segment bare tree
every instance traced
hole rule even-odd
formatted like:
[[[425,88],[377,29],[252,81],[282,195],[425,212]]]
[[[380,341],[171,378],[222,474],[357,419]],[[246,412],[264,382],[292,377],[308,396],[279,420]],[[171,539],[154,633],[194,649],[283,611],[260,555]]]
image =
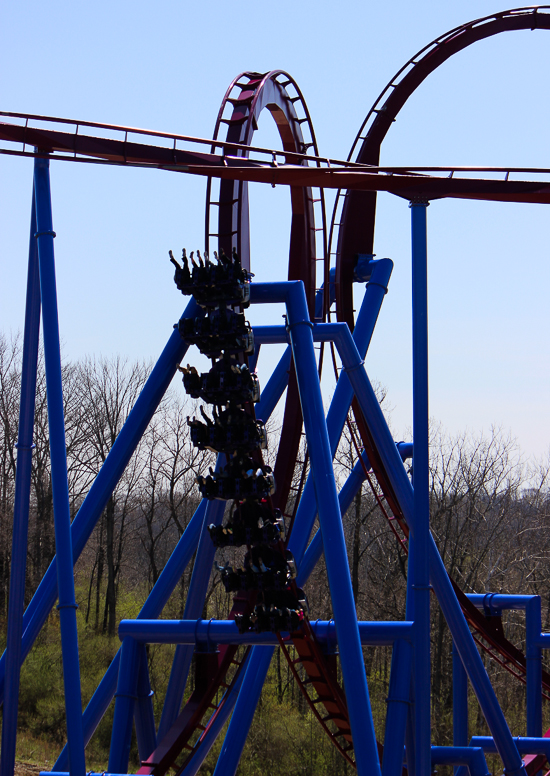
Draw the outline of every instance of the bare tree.
[[[148,376],[149,367],[142,363],[129,364],[119,356],[113,359],[88,359],[81,366],[81,411],[86,421],[85,432],[90,451],[87,460],[95,475],[106,459]],[[123,550],[125,524],[131,502],[129,493],[138,478],[134,467],[130,476],[123,478],[109,499],[100,524],[95,567],[97,592],[96,603],[98,607],[104,571],[106,567],[107,579],[102,630],[110,635],[115,635],[116,629],[117,577]],[[98,608],[96,608],[96,617],[98,622]]]
[[[20,342],[18,336],[9,340],[4,335],[0,335],[0,616],[7,615],[7,606],[9,583],[9,571],[11,540],[11,524],[12,520],[16,461],[16,451],[20,379],[19,361],[20,357]]]
[[[154,585],[169,554],[182,534],[199,502],[200,498],[195,479],[213,459],[212,454],[195,448],[191,441],[187,419],[189,409],[184,402],[172,395],[168,399],[149,427],[144,444],[144,472],[140,484],[140,540],[148,558],[149,585]]]

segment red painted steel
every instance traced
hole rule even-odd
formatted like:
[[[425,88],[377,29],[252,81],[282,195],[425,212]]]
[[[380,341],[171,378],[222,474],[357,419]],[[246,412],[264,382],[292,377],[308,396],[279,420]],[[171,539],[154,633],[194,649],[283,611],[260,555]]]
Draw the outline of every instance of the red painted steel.
[[[0,141],[22,144],[22,149],[0,149],[1,154],[33,157],[46,155],[53,159],[88,163],[113,164],[123,166],[141,166],[242,182],[249,181],[296,187],[307,186],[365,192],[386,191],[407,199],[419,196],[430,199],[447,197],[465,199],[546,204],[550,203],[550,181],[510,180],[509,173],[549,173],[546,169],[524,168],[508,168],[504,179],[478,178],[460,178],[453,175],[442,176],[413,174],[403,168],[370,166],[281,151],[256,148],[248,149],[259,154],[270,154],[273,161],[265,162],[235,156],[212,154],[120,140],[49,130],[4,122],[0,122]],[[472,169],[489,174],[502,171],[506,168],[449,168],[415,168],[415,170],[460,172]],[[113,131],[166,137],[163,133],[112,126]],[[175,145],[180,138],[190,142],[205,143],[203,139],[172,135]],[[318,162],[318,167],[306,167],[299,163],[305,160]],[[293,163],[279,164],[276,159],[282,155]],[[76,128],[85,122],[62,120]],[[227,144],[234,152],[239,153],[239,144]],[[49,117],[40,117],[40,121],[58,121]],[[40,151],[26,150],[28,146],[36,146]],[[25,120],[27,114],[11,114]]]
[[[311,161],[305,152],[310,148],[318,156],[315,134],[308,110],[298,86],[288,74],[282,71],[272,71],[264,74],[249,72],[242,73],[232,81],[221,104],[214,131],[214,141],[218,141],[223,125],[227,125],[226,142],[234,145],[223,148],[238,147],[238,159],[246,159],[263,110],[269,110],[276,124],[285,154],[300,154],[304,168]],[[229,255],[235,244],[243,266],[250,270],[250,240],[248,194],[248,182],[243,179],[224,179],[220,181],[219,192],[213,194],[213,180],[209,177],[207,187],[206,224],[205,246],[209,249],[211,238],[217,238],[218,252],[222,249]],[[324,236],[327,230],[322,190],[316,199],[309,186],[301,187],[291,186],[290,193],[292,213],[288,273],[288,280],[301,279],[304,283],[311,316],[314,317],[317,253],[314,204],[315,199],[319,202]],[[273,498],[273,504],[285,513],[301,437],[302,419],[294,366],[290,372],[279,452],[274,469],[277,491]],[[325,239],[322,241],[323,280],[328,281],[328,265]],[[211,233],[211,222],[217,223],[217,232]],[[308,132],[307,142],[304,136],[304,129]]]
[[[478,41],[505,31],[533,29],[550,29],[550,5],[512,9],[475,20],[455,28],[434,40],[412,57],[389,82],[378,97],[365,119],[352,146],[348,160],[375,166],[379,164],[381,144],[402,107],[420,84],[440,65],[456,53]],[[353,269],[356,253],[373,253],[376,206],[376,192],[348,191],[346,195],[339,191],[333,214],[329,244],[333,244],[337,235],[336,264],[336,290],[338,319],[353,327],[353,300],[352,293]],[[476,180],[469,198],[508,201],[503,189],[499,189],[500,196],[495,196],[496,190]],[[425,194],[431,199],[446,188],[440,181],[434,191],[429,182]],[[527,190],[517,188],[512,196],[527,197],[523,201],[532,201]],[[540,191],[541,201],[548,202],[548,192]],[[454,196],[449,192],[458,190],[449,186],[447,196]],[[345,183],[342,188],[352,188]]]
[[[227,697],[227,692],[236,681],[249,648],[240,660],[236,660],[238,647],[232,646],[220,647],[220,652],[208,653],[195,653],[195,689],[176,720],[164,738],[146,760],[142,762],[138,774],[162,776],[169,770],[184,751],[188,753],[179,767],[183,768],[191,758],[196,748],[200,745],[203,735],[222,708]],[[230,682],[227,681],[227,674],[232,665],[237,668]],[[216,697],[220,690],[224,691],[222,698],[216,703]]]

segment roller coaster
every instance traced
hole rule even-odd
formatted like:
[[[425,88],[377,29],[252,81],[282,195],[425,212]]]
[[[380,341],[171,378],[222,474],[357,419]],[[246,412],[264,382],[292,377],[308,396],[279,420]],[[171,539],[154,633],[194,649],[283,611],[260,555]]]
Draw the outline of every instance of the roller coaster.
[[[429,530],[426,211],[431,200],[444,197],[512,202],[550,203],[549,169],[380,167],[380,146],[402,106],[431,72],[457,52],[482,39],[507,31],[550,28],[550,5],[509,10],[462,25],[431,42],[405,64],[378,97],[358,132],[347,161],[320,156],[310,115],[298,84],[284,71],[242,73],[228,86],[210,139],[44,116],[1,112],[0,153],[35,158],[17,466],[7,645],[0,663],[0,682],[3,710],[1,776],[14,773],[20,668],[57,599],[60,617],[68,740],[50,773],[84,776],[86,745],[115,698],[109,773],[127,773],[134,726],[143,775],[196,774],[228,721],[215,774],[235,774],[274,650],[279,646],[309,707],[337,750],[361,774],[427,776],[436,764],[455,765],[457,773],[488,774],[485,752],[498,752],[506,774],[537,774],[550,760],[550,731],[542,735],[542,697],[550,697],[550,676],[542,668],[542,650],[550,646],[550,634],[542,633],[540,600],[537,596],[465,595],[448,575]],[[53,160],[162,169],[207,177],[204,253],[171,257],[176,287],[189,301],[120,434],[72,524],[69,511],[49,169]],[[82,713],[73,569],[112,492],[179,368],[186,392],[212,408],[189,421],[194,445],[217,452],[216,468],[198,478],[202,500],[136,619],[119,623],[122,646]],[[392,261],[373,257],[377,191],[387,191],[409,202],[411,213],[413,304],[413,444],[395,444],[363,365],[392,272]],[[358,622],[341,519],[364,481],[369,481],[400,545],[409,553],[405,621]],[[57,554],[27,608],[23,610],[33,428],[40,318],[43,326]],[[253,276],[247,189],[250,181],[289,186],[292,212],[287,280],[268,284]],[[430,710],[430,595],[436,596],[453,638],[453,747],[432,746]],[[526,737],[513,738],[483,664],[479,646],[527,686]],[[384,741],[376,741],[363,654],[368,644],[393,647]],[[242,567],[221,570],[224,588],[234,596],[230,617],[222,621],[201,619],[216,550],[230,545],[246,551]],[[177,644],[161,719],[153,715],[146,648],[151,643]],[[322,557],[326,565],[334,620],[312,620],[302,587]],[[357,430],[359,461],[339,493],[332,460],[350,412]],[[315,343],[341,360],[336,389],[327,415],[322,403]],[[272,471],[262,458],[267,421],[284,395],[284,415],[277,458]],[[250,304],[286,304],[285,325],[251,327],[244,316]],[[164,606],[194,557],[183,621],[161,619]],[[506,609],[525,610],[526,654],[504,636],[501,615]],[[260,345],[286,344],[286,351],[261,391],[256,374]],[[274,151],[252,145],[262,110],[271,112],[283,147]],[[475,694],[492,735],[468,737],[468,682]],[[208,373],[179,366],[192,344],[212,361]],[[330,226],[325,211],[325,188],[338,190]],[[359,311],[354,314],[353,285],[366,287]],[[414,456],[414,484],[402,462]],[[304,432],[307,442],[307,463],[299,451]],[[193,666],[193,691],[183,702]]]

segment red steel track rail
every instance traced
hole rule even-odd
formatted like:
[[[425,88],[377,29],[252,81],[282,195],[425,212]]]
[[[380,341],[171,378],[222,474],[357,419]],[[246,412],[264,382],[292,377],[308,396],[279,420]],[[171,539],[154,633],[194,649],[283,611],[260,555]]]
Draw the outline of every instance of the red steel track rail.
[[[454,54],[481,40],[503,32],[518,30],[550,29],[550,5],[511,9],[472,21],[453,29],[432,41],[407,61],[381,92],[362,124],[350,151],[348,161],[378,167],[382,142],[401,109],[420,84],[434,71]],[[373,252],[376,205],[376,191],[339,191],[335,203],[328,246],[336,245],[336,291],[338,318],[354,327],[352,288],[354,260],[358,253],[368,254]],[[478,190],[480,199],[493,199],[487,188],[480,186]],[[438,186],[445,187],[438,180]],[[343,185],[342,189],[351,187]]]
[[[318,158],[318,150],[313,127],[307,106],[297,85],[285,71],[272,71],[265,74],[243,72],[232,81],[221,104],[214,131],[214,143],[218,142],[223,126],[227,127],[223,150],[237,149],[238,159],[246,160],[263,110],[270,112],[276,124],[285,153],[294,157],[298,155],[304,168],[310,163],[309,150]],[[313,318],[317,281],[317,264],[322,263],[322,281],[328,293],[328,264],[326,246],[326,222],[323,191],[314,196],[310,186],[290,186],[291,216],[288,280],[300,279],[304,282],[310,313]],[[209,177],[207,184],[205,243],[208,249],[212,238],[216,239],[218,250],[223,249],[229,256],[235,244],[243,266],[250,270],[250,239],[248,197],[248,184],[246,180],[228,179],[220,180],[217,192],[213,195],[214,181]],[[277,491],[273,498],[273,505],[285,513],[301,439],[302,417],[296,379],[293,366],[289,379],[279,451],[274,468]],[[321,223],[322,241],[317,240],[315,209]],[[217,233],[211,233],[211,223],[217,223]],[[317,245],[320,241],[320,257]]]

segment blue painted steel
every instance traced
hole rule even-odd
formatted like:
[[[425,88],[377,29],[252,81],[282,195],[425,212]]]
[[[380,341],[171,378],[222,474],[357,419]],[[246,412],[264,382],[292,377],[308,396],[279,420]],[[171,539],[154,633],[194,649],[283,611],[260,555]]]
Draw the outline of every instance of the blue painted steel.
[[[514,742],[520,755],[535,754],[544,754],[550,761],[550,738],[542,737],[514,737]],[[470,746],[473,747],[477,746],[482,748],[484,752],[491,753],[498,753],[498,749],[493,738],[489,736],[473,736],[470,741]]]
[[[542,629],[540,597],[536,596],[531,599],[526,608],[526,664],[527,682],[526,691],[527,737],[542,737],[542,651],[539,641]]]
[[[274,647],[256,647],[252,651],[243,681],[220,753],[213,776],[233,776],[236,772],[242,752],[259,699],[274,650]]]
[[[430,580],[452,634],[489,727],[498,742],[499,753],[507,770],[512,774],[525,772],[505,719],[470,632],[434,541],[430,535],[429,546]],[[412,487],[374,392],[364,369],[360,369],[361,360],[346,324],[326,324],[333,328],[334,339],[365,418],[371,436],[377,449],[394,492],[413,535],[415,531],[415,522]]]
[[[122,773],[128,771],[128,767],[132,734],[135,703],[137,696],[137,689],[139,665],[139,659],[138,644],[130,637],[124,639],[122,646],[118,679],[108,767],[109,771]]]
[[[397,443],[397,447],[401,458],[403,462],[408,459],[413,457],[413,443],[408,443],[402,441]]]
[[[368,350],[393,268],[393,264],[389,258],[372,262],[371,280],[367,285],[353,334],[357,348],[364,358]],[[310,473],[306,482],[296,517],[294,527],[289,546],[299,567],[306,549],[315,519],[316,507],[313,478]],[[353,395],[353,391],[346,374],[341,372],[326,419],[332,455],[335,454],[346,419]],[[258,284],[252,286],[251,301],[256,301],[255,290]],[[315,326],[314,331],[321,331],[327,324]]]
[[[452,747],[447,747],[433,746],[431,749],[431,760],[432,764],[464,765],[468,766],[470,776],[490,776],[490,772],[488,768],[482,748],[478,746]]]
[[[286,303],[292,349],[316,495],[320,526],[324,537],[324,554],[341,656],[341,662],[358,774],[381,773],[362,652],[360,642],[343,529],[332,465],[332,457],[317,372],[311,324],[308,313],[303,283],[299,281],[271,285],[272,301],[282,297]]]
[[[34,179],[38,250],[44,338],[44,347],[51,464],[51,472],[56,550],[62,654],[70,766],[71,776],[84,776],[85,770],[80,679],[71,536],[62,384],[53,238],[49,177],[49,160],[36,158],[35,162]]]
[[[382,767],[382,776],[401,776],[402,772],[406,728],[410,699],[412,656],[411,644],[403,640],[397,640],[393,647],[390,680],[387,702],[387,711],[385,728],[384,753]]]
[[[499,616],[503,610],[516,610],[518,611],[527,610],[530,604],[538,602],[540,608],[540,597],[535,595],[526,595],[486,593],[487,594],[468,594],[467,597],[476,607],[483,610],[487,616],[495,615]]]
[[[138,620],[121,620],[118,631],[120,639],[131,638],[137,642],[171,644],[184,644],[207,643],[216,645],[222,644],[259,645],[277,646],[279,642],[276,634],[271,632],[254,633],[239,633],[235,620],[171,620],[142,619]],[[412,637],[412,623],[405,621],[384,621],[380,622],[360,621],[358,625],[361,644],[373,646],[390,646],[397,640],[411,641]],[[334,642],[336,638],[335,624],[333,620],[316,620],[309,623],[319,642]]]
[[[353,337],[360,352],[366,354],[370,342],[394,264],[388,258],[373,262],[371,280],[367,287],[354,330]],[[310,473],[307,479],[295,520],[295,524],[289,545],[299,567],[315,520],[316,506],[313,478]],[[347,416],[353,393],[345,374],[341,372],[326,421],[329,435],[332,455],[334,455]],[[257,283],[251,286],[251,303],[261,303],[264,292]],[[240,737],[243,745],[249,730],[243,725],[233,732]],[[249,688],[247,679],[243,683],[243,693],[248,694]]]
[[[453,649],[452,653],[453,665],[453,742],[454,746],[467,746],[469,734],[468,725],[468,679],[458,651],[453,641]]]
[[[288,384],[289,371],[291,360],[291,350],[289,346],[283,354],[271,376],[265,388],[262,388],[260,401],[255,408],[255,414],[258,419],[265,419],[270,417]]]
[[[154,618],[159,616],[195,552],[204,518],[207,503],[204,499],[197,509],[175,549],[167,562],[156,583],[138,615],[140,619]],[[83,719],[85,744],[87,744],[100,722],[113,698],[116,688],[120,659],[120,649],[115,656],[84,711]],[[68,750],[65,746],[54,765],[54,769],[64,770],[67,766],[68,760]]]
[[[154,750],[157,744],[157,740],[153,706],[152,700],[153,694],[150,683],[146,647],[144,644],[139,644],[139,668],[136,705],[134,714],[136,730],[136,738],[140,760],[145,760]]]
[[[110,496],[128,463],[177,370],[177,366],[188,349],[178,332],[174,331],[154,368],[88,494],[71,525],[71,532],[74,563],[78,559],[96,524]],[[22,659],[26,657],[56,600],[57,594],[56,562],[54,558],[26,610],[23,620]],[[204,314],[201,308],[191,299],[182,317],[190,317]],[[5,673],[5,653],[0,660],[0,697],[3,701]]]
[[[543,643],[542,639],[541,600],[539,596],[521,595],[512,595],[488,593],[468,595],[469,600],[478,608],[483,609],[487,616],[500,615],[503,610],[525,610],[526,640],[526,701],[527,735],[533,737],[542,737],[542,651]]]
[[[0,767],[0,776],[12,776],[15,766],[20,671],[21,661],[21,641],[23,621],[31,476],[36,385],[40,321],[40,296],[37,242],[35,237],[36,227],[35,204],[33,190],[29,248],[28,269],[20,403],[14,502],[14,511],[7,633],[6,662],[6,700],[4,708],[2,731],[2,753]]]
[[[324,293],[324,282],[321,287],[317,292],[315,298],[315,321],[321,321],[323,317]],[[336,268],[334,267],[329,270],[329,308],[335,302],[336,296],[335,278],[336,276]]]
[[[284,325],[263,325],[263,326],[254,326],[254,340],[255,344],[283,344],[289,342],[289,337],[287,329]]]
[[[458,747],[467,746],[469,737],[468,710],[468,679],[458,651],[453,641],[452,659],[453,663],[453,746]],[[464,766],[455,766],[454,771],[454,776],[466,776],[466,770]]]
[[[412,202],[411,206],[412,246],[413,411],[414,479],[414,541],[409,550],[408,573],[413,575],[414,614],[415,628],[414,661],[416,744],[417,774],[429,774],[431,770],[430,748],[431,744],[431,707],[430,604],[429,571],[429,431],[428,385],[427,233],[426,222],[427,202]]]
[[[225,507],[225,501],[214,500],[208,503],[202,528],[185,606],[183,620],[196,619],[202,614],[216,549],[210,537],[208,530],[208,524],[219,525],[223,518]],[[192,660],[194,649],[189,646],[178,646],[174,656],[169,682],[159,727],[158,736],[162,740],[178,716]],[[219,454],[216,470],[220,469],[226,462],[226,455]]]

